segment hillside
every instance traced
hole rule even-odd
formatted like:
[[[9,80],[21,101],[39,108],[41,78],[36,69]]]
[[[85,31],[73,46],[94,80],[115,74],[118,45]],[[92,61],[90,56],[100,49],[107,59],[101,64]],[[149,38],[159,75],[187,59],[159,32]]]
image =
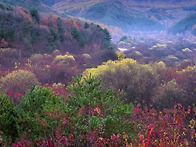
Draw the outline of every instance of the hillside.
[[[168,0],[164,1],[158,0],[101,0],[50,0],[0,0],[0,2],[7,3],[13,5],[17,5],[30,9],[28,8],[36,7],[40,11],[49,13],[53,12],[57,15],[66,17],[70,16],[83,18],[87,20],[99,23],[106,25],[118,27],[127,33],[131,33],[137,31],[155,31],[166,30],[166,29],[182,19],[195,12],[196,1],[192,0],[186,1],[188,0]]]
[[[22,7],[16,6],[18,7],[13,7],[1,4],[0,7],[0,40],[4,39],[8,43],[7,47],[12,47],[20,50],[24,56],[28,56],[35,53],[50,53],[56,49],[60,50],[63,52],[67,52],[74,53],[78,54],[87,50],[90,51],[92,50],[92,46],[98,46],[97,49],[107,49],[110,45],[110,36],[109,32],[105,29],[103,29],[99,26],[94,24],[89,24],[73,18],[61,18],[54,14],[50,15],[40,12],[36,9],[32,8],[29,10]]]
[[[169,28],[169,32],[174,34],[181,33],[185,33],[187,31],[192,31],[192,32],[196,37],[196,26],[195,28],[196,24],[196,13],[195,13],[193,14],[192,14],[185,18],[181,20],[175,24],[171,27]]]
[[[92,23],[88,23],[75,18],[63,18],[56,15],[41,12],[34,8],[28,9],[18,6],[12,6],[0,3],[0,72],[0,76],[4,75],[8,72],[19,69],[33,71],[40,83],[44,84],[49,83],[60,83],[67,84],[72,81],[72,76],[82,73],[83,70],[88,67],[95,67],[108,60],[116,60],[117,56],[114,52],[110,34],[107,29],[103,28],[99,25]]]
[[[63,8],[63,3],[66,5],[64,9],[66,13],[70,14],[71,15],[81,17],[103,23],[103,24],[117,26],[121,28],[125,31],[129,30],[130,29],[146,31],[147,30],[153,30],[157,29],[159,30],[164,28],[164,26],[160,24],[160,23],[156,21],[151,19],[151,16],[146,16],[142,14],[135,10],[128,8],[124,8],[124,4],[120,2],[114,2],[94,1],[89,1],[82,3],[74,3],[76,4],[72,6],[71,5],[72,9],[69,9],[71,3],[66,4],[64,0],[63,2],[58,4],[54,5],[54,9],[60,10],[62,9],[57,6],[62,6]],[[130,9],[129,10],[129,11],[126,10]]]
[[[137,30],[142,31],[163,30],[169,26],[173,25],[176,22],[184,18],[188,15],[194,11],[194,7],[196,3],[195,1],[191,1],[183,0],[166,0],[168,1],[153,0],[149,1],[145,0],[129,0],[125,0],[121,1],[117,0],[93,0],[95,1],[90,0],[80,1],[82,0],[77,1],[73,0],[74,1],[63,0],[62,2],[57,2],[53,5],[53,9],[61,13],[72,15],[77,17],[81,17],[102,23],[108,25],[118,26],[126,32],[137,31]]]
[[[34,7],[40,11],[49,12],[53,11],[52,10],[51,7],[48,6],[48,4],[41,3],[43,2],[40,0],[0,0],[0,2],[7,4],[13,5],[16,6],[21,6],[25,8],[29,8],[27,9]]]
[[[180,7],[184,6],[186,7],[191,6],[196,3],[194,0],[163,0],[165,1],[159,0],[70,0],[41,0],[47,4],[50,4],[51,2],[57,6],[60,6],[62,8],[68,8],[69,5],[73,5],[79,7],[85,7],[83,6],[89,7],[95,4],[105,2],[109,2],[116,3],[114,2],[121,3],[122,3],[127,6],[129,5],[136,6],[142,5],[151,6],[162,7],[162,8],[166,6],[167,4],[167,8],[170,7]],[[190,3],[187,3],[188,2]],[[160,4],[162,5],[159,5]]]

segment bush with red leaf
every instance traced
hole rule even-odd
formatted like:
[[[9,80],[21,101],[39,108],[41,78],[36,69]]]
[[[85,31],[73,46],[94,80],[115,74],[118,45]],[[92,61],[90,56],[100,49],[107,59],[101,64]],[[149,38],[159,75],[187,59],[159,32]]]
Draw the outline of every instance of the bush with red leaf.
[[[190,111],[190,106],[186,112],[185,108],[180,104],[175,104],[174,108],[168,109],[166,109],[162,112],[157,112],[154,108],[148,109],[145,105],[144,109],[140,108],[140,105],[134,108],[133,114],[132,115],[131,120],[134,124],[134,128],[136,132],[139,136],[139,138],[136,138],[132,139],[134,145],[140,146],[142,147],[155,146],[159,147],[168,146],[168,147],[173,146],[194,146],[195,144],[196,136],[195,138],[196,133],[195,128],[196,128],[195,121],[194,119],[190,119],[189,117]]]

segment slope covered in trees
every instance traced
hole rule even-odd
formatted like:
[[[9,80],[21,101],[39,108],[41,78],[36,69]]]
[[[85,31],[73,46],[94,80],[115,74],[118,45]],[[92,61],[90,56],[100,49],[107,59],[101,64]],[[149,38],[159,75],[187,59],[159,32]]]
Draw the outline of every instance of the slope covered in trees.
[[[62,18],[55,15],[47,15],[38,11],[37,9],[33,8],[29,10],[22,7],[17,7],[1,4],[0,13],[0,26],[1,24],[0,33],[0,67],[2,71],[12,71],[21,68],[30,70],[34,72],[39,80],[42,84],[60,82],[67,85],[72,79],[71,77],[77,73],[81,73],[86,67],[93,67],[101,63],[110,59],[117,59],[117,57],[113,50],[113,46],[111,43],[111,37],[109,32],[98,25],[81,21],[79,19],[69,18]],[[16,76],[14,73],[12,77],[8,76],[9,79]],[[19,72],[20,77],[23,73]],[[0,74],[4,76],[4,73]],[[20,85],[23,82],[19,82]],[[5,82],[5,86],[6,84],[8,81]],[[25,91],[25,89],[20,91]]]
[[[21,51],[22,55],[28,56],[34,53],[50,53],[56,49],[64,52],[77,53],[84,52],[86,48],[92,49],[91,47],[97,44],[98,48],[106,49],[110,48],[111,45],[109,32],[105,29],[103,29],[97,25],[85,23],[77,19],[65,18],[61,18],[55,15],[48,15],[41,13],[36,9],[32,7],[29,11],[22,7],[14,7],[8,6],[1,4],[0,13],[1,22],[0,23],[1,26],[0,31],[0,40],[4,39],[8,43],[6,47],[12,47],[17,49]]]
[[[126,32],[138,31],[151,31],[158,30],[158,31],[167,29],[168,27],[172,25],[176,22],[186,17],[190,14],[196,10],[194,8],[196,4],[194,0],[189,2],[188,4],[186,0],[177,1],[175,0],[162,1],[158,0],[148,1],[144,0],[138,1],[131,0],[133,1],[122,0],[124,1],[92,0],[79,1],[55,0],[50,1],[46,0],[35,0],[37,1],[29,0],[19,0],[21,1],[13,0],[4,1],[6,0],[0,0],[2,2],[8,3],[12,5],[19,5],[23,7],[28,8],[36,7],[39,11],[52,12],[62,16],[70,15],[76,17],[80,17],[108,25],[116,26],[120,28]],[[178,14],[180,15],[176,15],[176,11]],[[144,8],[147,7],[147,9]]]

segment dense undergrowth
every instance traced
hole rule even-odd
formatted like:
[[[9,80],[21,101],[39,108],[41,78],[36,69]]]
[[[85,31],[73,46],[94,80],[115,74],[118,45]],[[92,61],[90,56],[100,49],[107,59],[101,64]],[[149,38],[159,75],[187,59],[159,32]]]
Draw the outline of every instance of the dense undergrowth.
[[[118,61],[109,61],[96,68],[89,69],[84,72],[84,77],[77,77],[73,79],[73,83],[66,87],[62,84],[38,85],[33,86],[27,91],[22,93],[19,91],[13,93],[12,88],[7,94],[1,93],[1,110],[0,108],[1,118],[1,144],[7,146],[78,146],[145,146],[194,146],[195,142],[195,118],[196,114],[195,99],[195,67],[188,67],[184,69],[168,69],[163,62],[150,64],[140,64],[132,59],[122,59]],[[15,76],[16,78],[14,83],[22,77]],[[17,73],[23,72],[19,70]],[[145,79],[145,75],[149,75]],[[25,85],[20,85],[25,87],[28,89]],[[6,76],[11,76],[11,73]]]
[[[56,85],[34,86],[27,91],[25,95],[18,95],[19,101],[18,105],[14,106],[13,99],[15,99],[12,94],[6,95],[2,93],[0,97],[1,105],[0,111],[1,115],[0,119],[1,125],[0,130],[0,144],[4,146],[72,146],[139,146],[143,147],[152,146],[194,146],[195,142],[195,123],[196,107],[190,106],[186,108],[177,102],[173,108],[164,109],[163,111],[158,111],[151,106],[147,106],[144,102],[134,106],[130,103],[125,103],[125,101],[116,97],[111,90],[101,91],[101,80],[99,79],[95,80],[91,75],[83,78],[79,77],[73,78],[74,82],[66,88],[61,85]]]

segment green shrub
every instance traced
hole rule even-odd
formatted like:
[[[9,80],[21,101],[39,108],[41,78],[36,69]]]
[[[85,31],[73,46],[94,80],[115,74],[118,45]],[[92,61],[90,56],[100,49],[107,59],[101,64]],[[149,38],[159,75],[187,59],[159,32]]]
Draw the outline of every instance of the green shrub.
[[[0,3],[0,9],[5,10],[5,9],[4,5]]]
[[[30,11],[30,13],[32,17],[36,23],[39,23],[40,19],[39,13],[37,9],[35,8],[31,8]]]
[[[38,86],[35,86],[30,89],[20,102],[20,104],[15,107],[15,110],[17,114],[19,119],[18,120],[17,126],[20,136],[28,136],[28,134],[29,130],[30,130],[32,134],[32,138],[37,138],[54,137],[55,132],[60,125],[62,125],[63,117],[64,119],[64,114],[67,110],[66,104],[64,103],[63,98],[60,97],[54,94],[51,89]]]
[[[8,96],[4,94],[0,94],[0,131],[2,131],[4,135],[3,138],[6,140],[10,138],[11,136],[13,140],[17,137],[16,120],[16,116],[14,112],[14,106],[13,101],[10,101]]]
[[[85,21],[84,26],[85,29],[90,28],[90,24],[86,22]]]
[[[111,44],[111,36],[108,30],[106,29],[102,29],[103,33],[104,31],[105,37],[104,49],[113,49],[113,46]]]
[[[130,136],[133,135],[131,122],[126,119],[131,115],[133,106],[130,104],[126,104],[121,100],[115,97],[111,90],[108,90],[104,93],[102,93],[100,84],[102,80],[95,80],[95,78],[90,76],[84,78],[78,77],[73,79],[74,83],[67,88],[70,93],[68,105],[69,112],[73,115],[68,119],[73,125],[69,128],[75,132],[75,136],[79,136],[83,134],[89,133],[93,131],[97,131],[100,136],[104,138],[109,138],[113,134],[121,134],[126,133]]]
[[[14,71],[8,74],[4,77],[3,76],[0,80],[1,84],[1,86],[5,91],[6,92],[12,91],[14,93],[18,92],[25,93],[26,90],[30,88],[30,86],[37,84],[38,84],[38,82],[35,76],[31,71],[23,70],[17,70],[15,71]]]
[[[13,11],[13,9],[11,5],[7,4],[6,9],[8,11]]]
[[[53,41],[59,40],[59,35],[56,30],[52,27],[50,29],[51,36],[53,37]]]
[[[81,34],[76,27],[73,27],[71,30],[71,34],[74,40],[75,39],[78,41],[80,41],[81,37]]]

